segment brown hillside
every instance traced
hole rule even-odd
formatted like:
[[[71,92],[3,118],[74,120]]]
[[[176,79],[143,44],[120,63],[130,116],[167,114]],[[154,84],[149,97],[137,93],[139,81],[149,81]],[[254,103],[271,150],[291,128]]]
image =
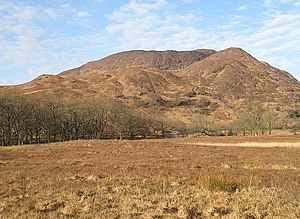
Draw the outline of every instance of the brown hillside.
[[[209,91],[208,95],[221,101],[227,106],[231,104],[239,108],[249,104],[258,103],[265,105],[281,107],[284,106],[291,106],[300,101],[300,83],[288,73],[273,67],[267,63],[259,61],[244,51],[238,48],[230,48],[219,52],[201,61],[195,63],[189,66],[181,72],[181,76],[186,76],[187,80],[191,82],[199,88],[207,88]]]
[[[238,48],[230,48],[217,52],[210,50],[200,50],[179,52],[175,51],[135,51],[123,52],[109,56],[101,60],[90,62],[78,68],[66,71],[56,75],[43,75],[32,81],[21,85],[4,87],[0,88],[3,91],[17,90],[28,95],[50,96],[64,98],[99,96],[105,96],[111,99],[119,99],[131,106],[148,111],[154,108],[163,110],[172,118],[176,117],[188,121],[192,116],[200,114],[213,115],[222,120],[232,120],[239,112],[248,106],[258,104],[281,111],[294,109],[296,104],[300,102],[300,83],[288,73],[273,67],[266,63],[259,61],[243,50]]]

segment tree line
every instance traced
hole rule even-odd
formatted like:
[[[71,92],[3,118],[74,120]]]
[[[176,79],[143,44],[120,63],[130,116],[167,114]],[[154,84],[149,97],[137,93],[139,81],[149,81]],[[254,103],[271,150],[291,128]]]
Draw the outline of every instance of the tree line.
[[[247,107],[239,113],[238,117],[233,121],[229,123],[222,123],[217,119],[212,116],[203,115],[196,115],[193,122],[188,126],[188,133],[200,135],[204,136],[243,135],[272,135],[273,130],[280,129],[284,129],[289,130],[296,135],[300,130],[300,110],[291,110],[285,113],[272,109],[265,108],[260,105],[256,105]]]
[[[296,134],[300,129],[300,111],[295,110],[285,116],[281,116],[273,110],[264,110],[261,106],[255,107],[249,107],[241,113],[234,123],[226,124],[222,124],[216,119],[211,116],[201,115],[195,116],[194,121],[188,125],[179,120],[175,121],[166,120],[162,112],[153,112],[146,114],[128,107],[118,101],[107,100],[103,98],[76,99],[70,100],[60,101],[52,99],[42,99],[15,93],[16,94],[0,94],[0,146],[31,144],[35,144],[66,141],[84,139],[128,139],[151,138],[164,138],[174,136],[185,136],[189,134],[196,134],[212,136],[215,135],[236,135],[239,133],[243,135],[255,135],[272,134],[272,130],[280,128],[291,129]]]
[[[291,110],[283,114],[271,109],[266,109],[260,105],[249,107],[242,112],[241,113],[235,122],[235,126],[236,130],[240,132],[243,135],[263,135],[267,134],[271,135],[274,129],[290,129],[295,135],[299,131],[300,125],[300,114],[298,114],[300,110]]]
[[[11,145],[34,144],[56,142],[83,139],[126,139],[149,138],[165,138],[167,134],[173,131],[184,134],[185,124],[179,121],[173,122],[168,121],[160,115],[147,115],[132,109],[117,101],[110,101],[100,98],[79,99],[64,101],[59,101],[51,99],[43,100],[36,98],[18,94],[0,95],[0,145],[4,146]]]

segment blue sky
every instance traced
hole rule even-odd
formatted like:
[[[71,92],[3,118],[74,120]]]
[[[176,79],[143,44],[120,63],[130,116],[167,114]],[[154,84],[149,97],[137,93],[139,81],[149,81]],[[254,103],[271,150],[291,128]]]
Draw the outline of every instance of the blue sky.
[[[62,71],[79,66],[91,60],[97,60],[109,55],[120,51],[136,49],[155,50],[165,50],[169,49],[182,50],[191,50],[201,48],[207,48],[219,50],[234,46],[243,48],[257,58],[289,72],[300,81],[300,0],[264,0],[258,1],[238,0],[184,0],[180,1],[160,0],[129,0],[125,1],[95,0],[0,0],[0,85],[23,83],[32,79],[43,73],[51,73],[56,74]]]

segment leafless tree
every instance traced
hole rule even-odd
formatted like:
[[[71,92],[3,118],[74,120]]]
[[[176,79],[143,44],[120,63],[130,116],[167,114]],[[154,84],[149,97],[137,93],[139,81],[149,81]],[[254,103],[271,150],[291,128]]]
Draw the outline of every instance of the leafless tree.
[[[251,135],[258,135],[264,131],[265,125],[263,118],[264,112],[263,108],[260,106],[253,106],[255,107],[251,107],[242,112],[237,120],[236,125],[237,123],[237,129],[243,132],[243,133],[245,136],[247,132],[248,133]]]

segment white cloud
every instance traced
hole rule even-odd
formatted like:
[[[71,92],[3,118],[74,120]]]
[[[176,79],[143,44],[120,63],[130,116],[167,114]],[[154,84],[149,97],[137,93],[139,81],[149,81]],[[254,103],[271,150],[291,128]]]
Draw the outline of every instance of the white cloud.
[[[199,0],[183,0],[188,4],[197,3],[201,1]]]
[[[137,15],[144,15],[149,13],[150,11],[159,9],[169,4],[167,2],[166,0],[156,0],[152,3],[147,3],[139,2],[135,0],[131,0],[129,3],[129,4],[122,6],[119,10],[122,12],[133,12]]]
[[[200,30],[193,28],[191,24],[201,18],[200,16],[192,13],[178,14],[171,12],[174,5],[170,4],[164,0],[157,0],[152,3],[146,3],[139,1],[132,0],[128,4],[124,5],[110,14],[106,15],[106,16],[112,23],[106,27],[107,32],[113,35],[117,40],[115,50],[122,49],[192,49],[197,43],[199,46],[199,38],[202,38],[202,42],[207,37]]]
[[[235,10],[240,11],[244,11],[248,9],[248,7],[244,5],[239,7]]]
[[[57,10],[53,8],[47,8],[43,10],[45,11],[44,12],[48,18],[53,19],[57,18],[58,14]]]
[[[292,5],[296,6],[300,6],[300,0],[264,0],[264,5],[267,7],[276,7],[280,4]]]
[[[85,17],[89,16],[89,13],[85,11],[78,11],[77,14],[77,16],[83,18],[81,17]]]

